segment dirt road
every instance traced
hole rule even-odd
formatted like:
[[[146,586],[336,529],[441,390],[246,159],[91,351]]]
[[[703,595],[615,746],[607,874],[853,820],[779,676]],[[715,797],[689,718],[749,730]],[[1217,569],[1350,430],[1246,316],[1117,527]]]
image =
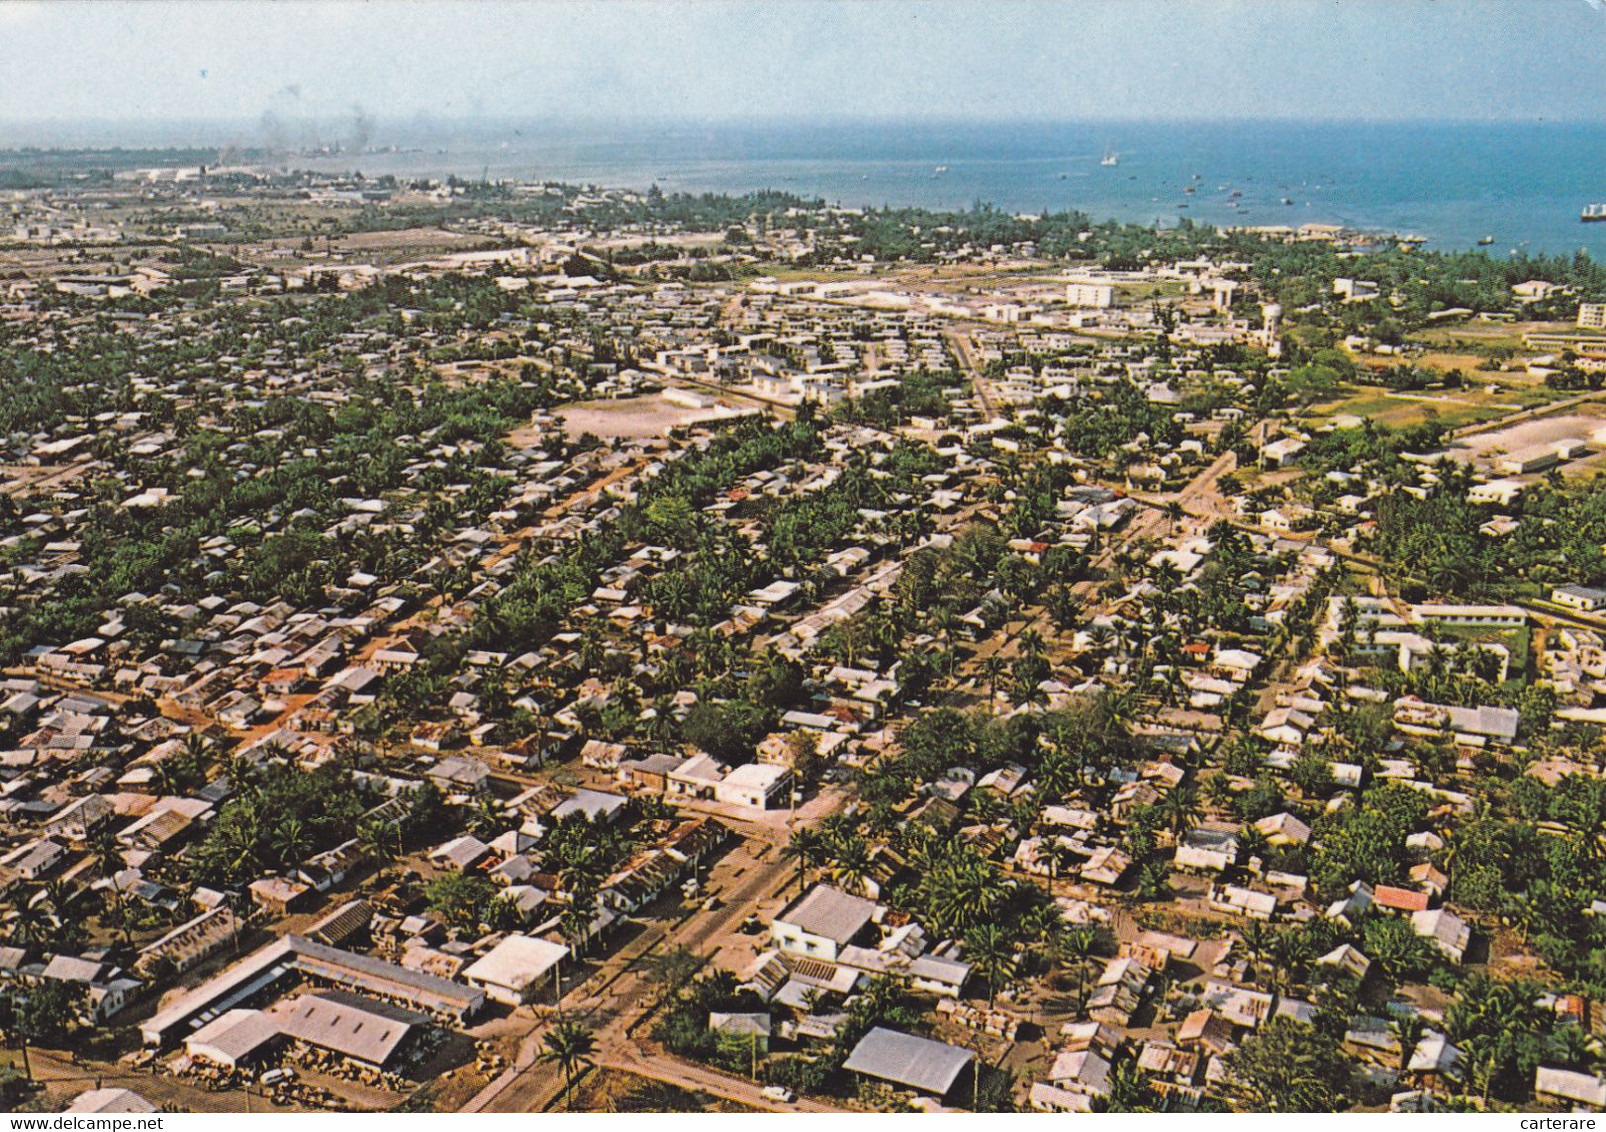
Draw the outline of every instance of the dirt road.
[[[750,915],[774,915],[793,894],[796,866],[780,855],[772,839],[749,837],[718,862],[711,873],[709,888],[721,902],[711,911],[700,910],[671,925],[654,925],[611,957],[587,982],[564,997],[565,1014],[582,1022],[592,1033],[597,1046],[594,1063],[697,1088],[744,1104],[782,1111],[823,1111],[830,1108],[809,1101],[789,1106],[766,1101],[760,1094],[761,1086],[673,1058],[647,1044],[645,1024],[657,995],[644,962],[652,955],[683,948],[704,956],[721,949]],[[561,1094],[564,1082],[560,1068],[538,1060],[552,1019],[535,1019],[521,1041],[513,1066],[463,1106],[462,1111],[533,1112],[549,1108]],[[835,787],[826,789],[796,813],[797,825],[810,825],[841,808],[848,796]],[[777,810],[767,823],[778,836],[790,823],[786,812]]]

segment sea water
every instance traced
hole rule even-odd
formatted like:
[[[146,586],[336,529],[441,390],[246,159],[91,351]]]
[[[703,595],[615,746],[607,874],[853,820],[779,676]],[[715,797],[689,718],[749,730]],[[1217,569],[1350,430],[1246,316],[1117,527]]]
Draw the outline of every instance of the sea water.
[[[1096,218],[1169,225],[1185,218],[1212,225],[1289,225],[1321,223],[1423,236],[1434,249],[1469,248],[1490,237],[1489,254],[1587,252],[1606,260],[1606,224],[1582,224],[1578,217],[1585,204],[1606,203],[1606,123],[1338,122],[927,122],[613,123],[525,120],[380,120],[375,123],[368,153],[281,155],[274,164],[376,175],[536,179],[667,191],[736,193],[772,188],[848,206],[912,205],[951,210],[983,201],[1013,212],[1078,209]],[[162,131],[165,145],[200,140],[171,128]],[[251,126],[239,126],[226,140],[254,145]],[[318,127],[331,144],[339,142],[339,123]],[[220,123],[203,127],[214,143],[227,132]]]

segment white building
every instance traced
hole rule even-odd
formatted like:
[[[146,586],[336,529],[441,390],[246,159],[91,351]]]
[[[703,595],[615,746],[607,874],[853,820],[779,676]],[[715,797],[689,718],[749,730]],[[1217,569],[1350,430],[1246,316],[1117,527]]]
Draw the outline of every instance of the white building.
[[[786,798],[791,784],[791,774],[787,767],[770,763],[752,763],[736,767],[714,787],[715,801],[760,810],[770,809],[772,801]]]
[[[1593,612],[1606,606],[1606,589],[1575,585],[1564,585],[1553,589],[1550,596],[1553,603],[1587,612]]]
[[[1114,306],[1115,288],[1112,284],[1089,281],[1072,281],[1067,285],[1066,300],[1071,306],[1104,309]]]
[[[829,886],[817,885],[781,913],[772,924],[771,937],[776,947],[793,954],[808,956],[834,962],[842,949],[852,943],[872,921],[878,909],[875,902],[845,893]]]
[[[478,987],[492,1000],[514,1007],[533,1001],[546,980],[569,954],[568,947],[547,940],[521,935],[509,935],[489,952],[463,971],[463,977],[470,985]]]

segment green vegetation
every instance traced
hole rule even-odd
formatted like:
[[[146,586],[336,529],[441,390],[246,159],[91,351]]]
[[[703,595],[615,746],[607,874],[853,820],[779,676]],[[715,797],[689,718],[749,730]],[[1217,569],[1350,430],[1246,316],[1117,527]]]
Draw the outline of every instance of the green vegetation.
[[[1504,539],[1488,539],[1478,532],[1490,513],[1466,501],[1467,474],[1444,463],[1437,468],[1441,483],[1422,499],[1403,492],[1390,493],[1379,505],[1375,548],[1389,573],[1408,597],[1423,590],[1452,597],[1490,598],[1547,595],[1553,585],[1606,579],[1606,493],[1597,481],[1569,489],[1540,483],[1530,487],[1509,511],[1520,520],[1517,529]]]
[[[223,806],[207,835],[183,860],[181,866],[195,883],[222,888],[238,887],[269,872],[293,870],[313,856],[350,838],[364,812],[377,801],[372,792],[355,778],[349,766],[332,761],[306,771],[282,762],[267,761],[253,768],[237,765],[229,771],[236,791]]]

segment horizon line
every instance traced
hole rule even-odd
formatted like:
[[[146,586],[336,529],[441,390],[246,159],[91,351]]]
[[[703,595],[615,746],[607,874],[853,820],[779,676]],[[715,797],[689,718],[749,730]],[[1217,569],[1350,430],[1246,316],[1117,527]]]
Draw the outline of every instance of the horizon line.
[[[393,113],[362,108],[361,112],[374,125],[458,125],[543,122],[551,125],[604,123],[624,125],[692,124],[706,126],[773,125],[905,125],[964,126],[968,125],[1247,124],[1386,125],[1439,124],[1492,125],[1606,125],[1606,116],[1484,116],[1462,115],[1429,116],[1305,115],[1073,115],[1063,116],[1004,114],[994,116],[892,115],[826,115],[780,114],[712,117],[702,114],[607,114],[567,113],[555,116],[536,113],[442,114],[419,111]],[[0,113],[0,127],[33,127],[71,124],[132,127],[258,125],[261,115],[68,116],[11,117]],[[350,122],[350,112],[299,116],[300,122]]]

